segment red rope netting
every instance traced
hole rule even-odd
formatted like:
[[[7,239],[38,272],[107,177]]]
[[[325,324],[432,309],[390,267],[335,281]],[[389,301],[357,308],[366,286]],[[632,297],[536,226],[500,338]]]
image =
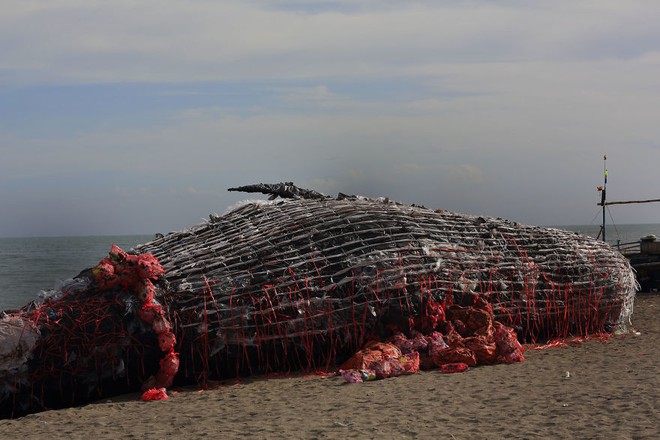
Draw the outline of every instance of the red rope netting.
[[[215,377],[237,374],[267,373],[280,371],[330,369],[350,353],[359,353],[341,367],[355,371],[348,373],[348,378],[362,377],[365,371],[375,370],[373,377],[411,373],[419,369],[440,367],[444,370],[462,370],[463,366],[443,367],[448,364],[482,365],[523,361],[523,349],[517,338],[535,344],[551,335],[560,341],[574,335],[605,334],[621,312],[622,298],[603,299],[603,290],[591,286],[579,291],[569,282],[552,284],[551,294],[539,299],[535,291],[537,277],[543,276],[533,264],[528,264],[533,275],[525,276],[521,291],[495,289],[496,278],[503,278],[503,273],[492,270],[490,279],[477,284],[474,293],[454,292],[454,287],[469,276],[470,268],[441,281],[431,272],[414,279],[408,275],[409,259],[402,256],[393,266],[378,269],[369,279],[359,270],[348,272],[340,283],[325,284],[322,276],[300,278],[292,267],[283,268],[279,275],[257,289],[233,287],[222,302],[213,293],[223,281],[204,278],[205,287],[196,299],[197,306],[178,307],[176,321],[180,323],[181,339],[191,342],[181,348],[182,356],[192,361],[186,363],[185,374],[195,376],[198,382],[205,383],[209,374]],[[373,359],[373,341],[384,341],[397,347],[396,356],[380,353]],[[170,302],[185,304],[191,300],[188,292],[171,293]],[[514,289],[517,272],[508,275]],[[442,301],[435,301],[441,291],[446,293]],[[328,292],[321,299],[318,292]],[[522,300],[527,308],[519,307]]]
[[[247,205],[189,230],[172,234],[137,247],[135,256],[113,246],[108,257],[78,279],[87,281],[18,312],[41,334],[31,352],[27,368],[0,378],[0,395],[4,382],[13,400],[9,408],[52,407],[80,402],[91,396],[144,388],[143,399],[166,399],[165,389],[175,382],[207,385],[210,381],[243,375],[336,369],[341,364],[348,380],[379,378],[431,368],[452,372],[471,366],[523,360],[522,343],[557,343],[569,339],[608,334],[630,314],[635,277],[625,259],[605,245],[561,231],[521,226],[497,219],[473,217],[370,201],[332,199]]]

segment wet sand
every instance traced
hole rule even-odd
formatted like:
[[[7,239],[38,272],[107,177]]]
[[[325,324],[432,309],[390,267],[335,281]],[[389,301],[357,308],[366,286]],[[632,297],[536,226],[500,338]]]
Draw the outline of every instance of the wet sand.
[[[77,408],[43,412],[15,420],[0,420],[0,438],[33,439],[161,439],[166,438],[381,439],[430,438],[465,439],[497,439],[501,438],[660,439],[660,294],[640,294],[636,300],[632,326],[639,332],[610,338],[608,342],[590,341],[557,348],[527,351],[525,363],[479,367],[460,374],[443,374],[436,371],[360,384],[347,384],[339,377],[306,376],[271,379],[257,378],[234,384],[224,383],[214,390],[171,389],[168,401],[141,402],[137,393]]]

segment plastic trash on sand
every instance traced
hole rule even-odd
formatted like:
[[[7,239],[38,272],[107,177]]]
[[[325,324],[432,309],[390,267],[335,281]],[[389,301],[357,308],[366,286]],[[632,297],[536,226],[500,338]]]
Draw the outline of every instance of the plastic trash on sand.
[[[470,368],[467,364],[463,363],[448,363],[450,364],[445,364],[440,367],[440,371],[443,373],[457,373],[466,371]]]
[[[371,370],[366,370],[350,369],[346,370],[340,369],[339,374],[343,377],[346,382],[351,383],[360,383],[371,380],[377,379],[375,371]]]
[[[147,390],[143,393],[141,397],[143,401],[167,400],[168,398],[165,388],[152,388]]]
[[[402,354],[400,349],[392,343],[384,342],[370,343],[366,348],[358,352],[341,366],[340,373],[345,380],[350,383],[358,383],[367,380],[379,379],[417,373],[420,367],[420,356],[418,351]],[[366,376],[364,372],[369,372]]]
[[[400,328],[395,330],[387,342],[370,342],[341,366],[340,373],[348,383],[359,383],[372,378],[379,379],[415,373],[421,369],[440,368],[441,372],[449,373],[466,371],[470,367],[500,363],[524,362],[523,349],[514,330],[494,320],[492,307],[476,296],[473,306],[464,306],[452,305],[447,310],[447,321],[443,321],[445,315],[440,307],[437,312],[431,328],[425,320],[427,335],[416,329],[409,329],[409,336]],[[368,375],[364,376],[363,371],[369,371]]]

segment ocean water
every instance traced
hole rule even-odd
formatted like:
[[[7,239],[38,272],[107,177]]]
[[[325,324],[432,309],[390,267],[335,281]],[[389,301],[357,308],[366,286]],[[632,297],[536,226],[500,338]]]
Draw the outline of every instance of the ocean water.
[[[94,266],[107,255],[113,243],[128,251],[136,245],[153,239],[152,235],[132,235],[127,236],[58,237],[26,238],[0,238],[0,310],[20,308],[36,298],[39,292],[54,288],[64,280],[74,277],[83,270]],[[653,234],[660,238],[660,224],[643,224],[639,225],[628,225],[608,226],[606,230],[606,236],[612,245],[616,245],[618,239],[622,243],[635,242],[641,237]],[[560,228],[596,237],[599,231],[599,225],[578,225],[574,226],[553,226]]]
[[[627,225],[606,225],[606,236],[607,242],[616,247],[618,244],[622,245],[639,241],[640,238],[651,235],[655,235],[660,241],[660,224],[629,224]],[[600,231],[600,225],[593,225],[556,226],[553,227],[577,232],[588,236],[597,237]]]
[[[153,239],[152,235],[131,235],[125,236],[50,237],[12,238],[0,238],[0,310],[19,308],[34,300],[40,291],[52,289],[65,280],[74,277],[83,270],[94,266],[103,258],[107,256],[112,244],[116,244],[127,251],[136,245]]]

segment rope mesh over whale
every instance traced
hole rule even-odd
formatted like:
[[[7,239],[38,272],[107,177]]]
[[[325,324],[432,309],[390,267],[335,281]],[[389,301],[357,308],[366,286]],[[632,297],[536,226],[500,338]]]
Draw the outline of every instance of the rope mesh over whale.
[[[444,312],[451,307],[471,306],[478,301],[488,305],[496,322],[516,329],[519,339],[530,343],[609,332],[630,322],[636,282],[628,261],[605,244],[587,237],[555,229],[521,225],[496,218],[472,216],[356,196],[330,197],[284,183],[273,185],[253,185],[236,189],[270,194],[273,200],[245,203],[222,216],[211,215],[209,221],[136,247],[129,255],[137,259],[150,254],[164,270],[147,274],[154,289],[144,298],[144,283],[102,286],[97,269],[84,271],[69,284],[42,303],[32,303],[2,320],[21,319],[35,341],[27,346],[28,361],[0,371],[0,410],[10,415],[47,407],[65,406],[112,392],[135,389],[160,373],[160,384],[193,383],[205,384],[211,379],[248,374],[332,368],[363,348],[370,339],[385,339],[398,332],[409,335],[440,306]],[[140,311],[147,305],[157,305],[169,328],[158,334]],[[172,344],[163,349],[157,335],[170,332]],[[162,365],[169,352],[171,364]]]

